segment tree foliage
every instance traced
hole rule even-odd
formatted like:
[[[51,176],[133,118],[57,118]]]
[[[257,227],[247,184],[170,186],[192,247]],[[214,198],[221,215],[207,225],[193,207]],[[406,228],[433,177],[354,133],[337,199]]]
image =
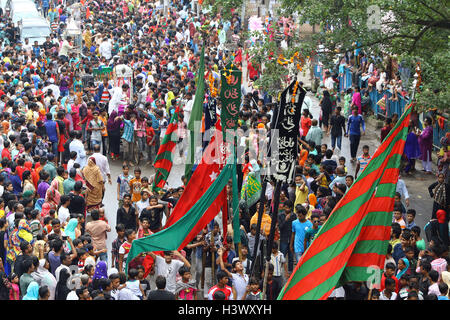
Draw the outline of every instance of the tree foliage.
[[[357,47],[372,55],[380,57],[391,55],[407,64],[411,69],[413,76],[416,61],[420,61],[422,68],[422,84],[421,93],[416,95],[417,105],[426,108],[433,107],[446,108],[449,101],[445,83],[449,83],[449,59],[450,15],[446,1],[442,0],[323,0],[281,0],[282,4],[281,15],[286,16],[291,16],[293,12],[298,14],[297,23],[319,24],[322,30],[310,38],[299,41],[294,41],[290,46],[289,51],[303,51],[317,48],[318,44],[322,44],[327,50],[321,54],[321,60],[327,68],[332,66],[338,56]],[[287,74],[287,70],[281,66],[272,65],[275,61],[266,64],[269,73],[263,75],[259,83],[265,87],[270,83],[270,78],[278,78]],[[369,6],[375,5],[380,9],[379,17],[368,11]],[[263,56],[254,58],[263,61],[267,61],[268,50],[259,50]],[[266,43],[260,48],[270,48],[273,44]],[[371,29],[375,24],[379,25],[379,29]],[[266,38],[265,42],[272,42]]]

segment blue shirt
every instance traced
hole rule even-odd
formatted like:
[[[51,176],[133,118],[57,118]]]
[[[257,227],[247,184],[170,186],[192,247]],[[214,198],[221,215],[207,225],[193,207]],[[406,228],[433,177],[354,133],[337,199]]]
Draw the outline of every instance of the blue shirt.
[[[360,126],[361,128],[361,124],[364,132],[365,130],[365,123],[363,117],[360,115],[355,116],[351,115],[348,120],[347,130],[347,134],[352,135],[361,135]]]
[[[50,142],[58,142],[58,139],[56,127],[57,124],[56,121],[51,120],[47,120],[44,124],[45,126],[47,135]]]
[[[294,243],[294,252],[297,253],[303,253],[305,248],[304,247],[304,241],[307,228],[311,228],[313,227],[312,223],[308,220],[302,223],[298,219],[292,222],[292,232],[295,232]]]
[[[123,121],[124,123],[124,134],[123,132],[122,138],[128,142],[133,142],[134,140],[134,123],[129,120],[124,119]]]

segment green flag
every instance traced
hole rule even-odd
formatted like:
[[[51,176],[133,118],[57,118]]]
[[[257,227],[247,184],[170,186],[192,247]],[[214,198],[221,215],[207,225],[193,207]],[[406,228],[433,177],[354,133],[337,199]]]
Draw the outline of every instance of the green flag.
[[[255,172],[250,172],[247,177],[247,179],[242,188],[241,193],[241,200],[244,200],[247,206],[247,207],[251,207],[253,205],[260,199],[262,187],[259,177],[257,177]]]
[[[189,143],[189,153],[187,161],[185,168],[185,178],[189,181],[192,173],[192,169],[194,165],[195,149],[196,149],[195,140],[195,134],[199,134],[200,127],[195,128],[195,124],[201,123],[203,114],[203,105],[205,94],[205,86],[204,75],[205,71],[204,58],[204,46],[201,52],[199,67],[197,74],[197,81],[196,88],[195,97],[192,109],[187,127],[189,131],[190,142]]]
[[[187,213],[171,226],[156,233],[146,237],[134,240],[133,242],[126,261],[126,266],[141,253],[146,252],[179,250],[186,246],[201,230],[203,227],[213,219],[217,212],[210,216],[204,216],[204,214],[220,195],[231,179],[236,177],[234,164],[227,164],[204,194]]]

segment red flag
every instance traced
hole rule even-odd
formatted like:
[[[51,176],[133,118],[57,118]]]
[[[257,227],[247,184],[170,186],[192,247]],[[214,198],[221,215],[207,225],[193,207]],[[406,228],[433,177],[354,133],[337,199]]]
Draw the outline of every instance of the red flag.
[[[219,174],[223,166],[224,160],[224,155],[220,155],[218,151],[223,150],[223,143],[220,119],[218,119],[216,123],[216,131],[204,153],[200,163],[197,167],[183,193],[173,211],[167,220],[164,229],[172,225],[188,212],[191,207],[199,200]],[[210,216],[212,212],[219,212],[221,205],[221,201],[215,201],[204,215],[205,216]]]
[[[86,19],[89,19],[90,15],[91,15],[89,7],[86,9]]]

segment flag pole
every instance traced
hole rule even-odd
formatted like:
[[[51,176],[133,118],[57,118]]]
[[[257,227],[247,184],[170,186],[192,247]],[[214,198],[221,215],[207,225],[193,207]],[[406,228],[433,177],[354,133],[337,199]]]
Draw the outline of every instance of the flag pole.
[[[254,274],[255,268],[257,255],[260,239],[260,231],[262,222],[262,218],[264,210],[265,204],[265,195],[267,184],[267,180],[264,180],[262,187],[262,189],[260,199],[260,204],[258,212],[257,226],[256,228],[257,230],[255,238],[255,242],[253,252],[253,256],[251,266],[251,272],[250,276],[251,278]]]
[[[271,260],[271,253],[274,240],[275,231],[278,217],[278,212],[282,182],[281,180],[278,180],[276,186],[274,194],[274,201],[272,214],[271,227],[269,236],[267,244],[267,251],[265,269],[264,275],[263,290],[263,297],[265,297],[266,293],[267,280],[269,263]]]

